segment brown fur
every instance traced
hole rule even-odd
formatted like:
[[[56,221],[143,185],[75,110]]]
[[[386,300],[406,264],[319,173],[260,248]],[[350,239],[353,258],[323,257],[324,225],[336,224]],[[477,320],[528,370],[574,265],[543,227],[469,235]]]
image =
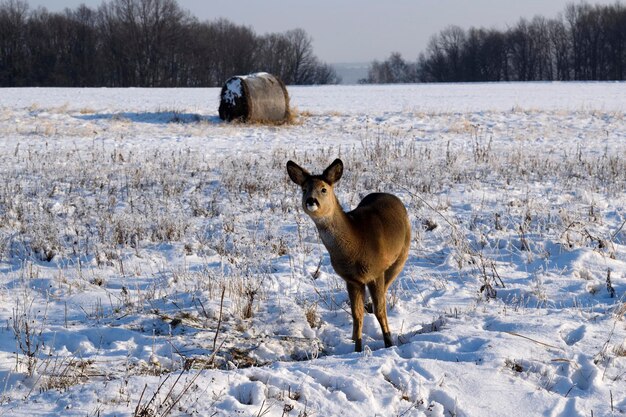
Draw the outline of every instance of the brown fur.
[[[365,286],[369,290],[373,303],[373,309],[381,327],[386,348],[393,345],[387,319],[385,294],[388,288],[402,270],[407,259],[410,242],[410,224],[405,207],[396,196],[385,193],[375,193],[367,195],[354,210],[347,212],[343,211],[333,191],[334,184],[340,179],[343,172],[343,163],[337,158],[321,175],[313,175],[293,162],[288,160],[287,171],[292,181],[301,186],[303,191],[302,204],[304,210],[313,219],[322,240],[330,255],[331,263],[336,273],[346,281],[353,318],[353,336],[356,351],[362,351],[362,343],[361,336],[364,311]]]

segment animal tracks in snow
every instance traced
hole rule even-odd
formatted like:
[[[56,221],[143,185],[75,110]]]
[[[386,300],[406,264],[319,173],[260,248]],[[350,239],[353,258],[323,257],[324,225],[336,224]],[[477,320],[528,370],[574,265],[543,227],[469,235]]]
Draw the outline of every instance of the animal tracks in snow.
[[[582,325],[573,329],[565,325],[559,332],[561,338],[568,346],[572,346],[582,340],[585,335],[586,326]]]

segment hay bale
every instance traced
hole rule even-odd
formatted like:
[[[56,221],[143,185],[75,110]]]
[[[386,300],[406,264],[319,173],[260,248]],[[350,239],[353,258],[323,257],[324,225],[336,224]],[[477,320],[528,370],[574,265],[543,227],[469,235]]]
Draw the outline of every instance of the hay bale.
[[[277,77],[268,73],[256,73],[244,76],[235,76],[227,80],[221,90],[220,98],[219,115],[221,119],[226,121],[239,120],[247,122],[284,122],[288,120],[290,113],[288,92],[283,82]]]

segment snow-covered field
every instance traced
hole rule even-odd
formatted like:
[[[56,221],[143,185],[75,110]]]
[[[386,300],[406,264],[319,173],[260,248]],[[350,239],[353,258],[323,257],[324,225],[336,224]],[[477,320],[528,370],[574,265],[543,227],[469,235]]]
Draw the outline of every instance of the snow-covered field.
[[[289,91],[299,116],[294,124],[283,126],[228,124],[217,119],[219,89],[0,89],[0,416],[420,416],[621,416],[626,408],[626,83],[540,83],[522,84],[290,87]],[[364,323],[364,353],[354,353],[345,285],[334,273],[311,220],[300,210],[300,189],[288,180],[284,164],[289,158],[318,173],[337,157],[344,159],[345,173],[336,190],[344,208],[352,208],[370,191],[396,193],[408,207],[414,234],[408,265],[388,293],[389,318],[396,346],[385,350],[376,317],[367,313]]]

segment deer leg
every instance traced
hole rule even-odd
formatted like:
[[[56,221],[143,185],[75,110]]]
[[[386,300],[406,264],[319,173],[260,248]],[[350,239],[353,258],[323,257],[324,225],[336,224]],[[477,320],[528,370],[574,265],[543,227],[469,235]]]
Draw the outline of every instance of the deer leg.
[[[384,275],[385,287],[385,292],[389,286],[393,283],[402,270],[408,257],[408,251],[409,247],[407,242],[407,244],[403,251],[397,260],[385,271]]]
[[[353,320],[353,330],[352,339],[355,343],[355,352],[362,352],[362,331],[364,311],[364,303],[363,303],[365,288],[363,284],[347,282],[347,288],[350,301]]]
[[[368,284],[368,288],[373,302],[374,313],[380,325],[383,335],[384,342],[386,348],[393,346],[393,343],[387,319],[386,302],[385,294],[386,290],[385,276],[383,275],[375,281]]]
[[[368,295],[366,291],[363,292],[363,296],[364,308],[365,312],[372,314],[373,312],[373,305],[371,299],[371,294],[368,298]]]

